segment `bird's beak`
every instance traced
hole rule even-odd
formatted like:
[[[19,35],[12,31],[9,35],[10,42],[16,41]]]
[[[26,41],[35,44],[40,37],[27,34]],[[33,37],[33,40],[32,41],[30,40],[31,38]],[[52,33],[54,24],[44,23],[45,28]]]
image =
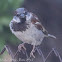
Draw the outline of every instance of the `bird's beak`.
[[[21,18],[25,18],[26,16],[23,14],[20,15]]]

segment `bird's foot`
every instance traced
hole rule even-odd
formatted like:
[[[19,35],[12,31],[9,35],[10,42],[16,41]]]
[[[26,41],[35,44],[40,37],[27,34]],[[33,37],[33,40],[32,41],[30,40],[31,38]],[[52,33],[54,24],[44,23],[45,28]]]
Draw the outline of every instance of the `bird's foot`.
[[[34,54],[32,53],[35,53],[31,51],[30,56],[31,57],[35,58]]]
[[[35,50],[35,46],[33,46],[33,48],[30,54],[30,58],[31,57],[35,58],[34,54]]]
[[[18,48],[18,49],[15,54],[14,57],[15,59],[15,57],[17,54],[17,53],[22,51],[24,55],[26,50],[26,49],[24,45],[24,43],[23,43],[19,45]]]
[[[19,45],[18,48],[19,53],[22,49],[22,47],[25,51],[26,49],[24,45],[24,43],[23,43]]]

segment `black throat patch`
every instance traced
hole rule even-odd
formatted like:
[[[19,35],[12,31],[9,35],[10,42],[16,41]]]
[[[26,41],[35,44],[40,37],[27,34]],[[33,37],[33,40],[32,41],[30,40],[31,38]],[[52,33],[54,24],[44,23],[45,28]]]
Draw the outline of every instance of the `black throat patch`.
[[[25,31],[26,31],[27,28],[28,30],[27,25],[29,24],[23,23],[13,23],[12,25],[12,29],[15,31],[22,31],[20,32]]]

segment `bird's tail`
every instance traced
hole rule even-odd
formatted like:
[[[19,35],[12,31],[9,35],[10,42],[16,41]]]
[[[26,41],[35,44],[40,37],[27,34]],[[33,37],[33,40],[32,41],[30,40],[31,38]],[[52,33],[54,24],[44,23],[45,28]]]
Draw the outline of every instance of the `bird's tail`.
[[[51,37],[56,39],[56,37],[54,35],[48,34],[48,37]]]

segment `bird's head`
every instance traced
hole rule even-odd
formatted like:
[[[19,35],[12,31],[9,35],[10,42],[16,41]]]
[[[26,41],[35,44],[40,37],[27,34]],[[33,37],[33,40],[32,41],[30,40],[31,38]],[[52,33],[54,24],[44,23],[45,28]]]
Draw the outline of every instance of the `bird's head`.
[[[27,19],[30,19],[30,12],[24,8],[19,8],[15,10],[13,19],[11,21],[9,27],[10,25],[10,29],[13,29],[15,31],[25,31],[26,30],[28,25],[29,25],[29,22],[26,22],[28,21],[26,20],[31,21]]]
[[[13,20],[11,21],[18,23],[24,23],[26,20],[26,16],[28,13],[28,11],[24,8],[19,8],[15,10]]]

